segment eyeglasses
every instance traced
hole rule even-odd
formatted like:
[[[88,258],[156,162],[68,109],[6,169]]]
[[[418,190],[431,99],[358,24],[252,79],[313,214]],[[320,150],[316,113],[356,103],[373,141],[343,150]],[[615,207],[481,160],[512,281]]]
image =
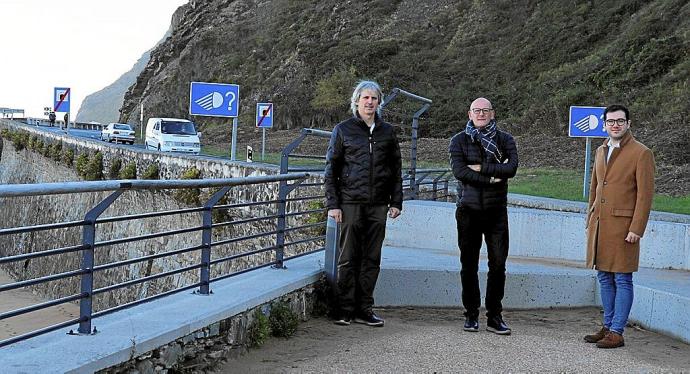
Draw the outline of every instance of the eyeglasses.
[[[477,115],[481,113],[484,114],[488,114],[492,112],[494,110],[491,108],[475,108],[470,110],[475,114]]]
[[[620,119],[609,119],[605,120],[605,124],[610,127],[615,125],[624,126],[626,123],[627,125],[628,120],[623,118],[618,118]]]

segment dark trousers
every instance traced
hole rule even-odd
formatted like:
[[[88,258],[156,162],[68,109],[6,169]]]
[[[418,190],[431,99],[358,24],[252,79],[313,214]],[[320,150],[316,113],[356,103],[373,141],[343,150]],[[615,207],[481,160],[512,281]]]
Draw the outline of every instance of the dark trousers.
[[[340,239],[340,251],[338,259],[338,273],[337,277],[339,306],[342,312],[347,313],[364,312],[370,310],[374,303],[373,294],[380,268],[381,256],[381,250],[385,234],[385,229],[388,207],[384,205],[345,204],[341,205],[342,217]]]
[[[483,235],[487,245],[488,259],[488,270],[485,304],[488,318],[500,315],[502,311],[502,300],[504,295],[505,277],[505,265],[509,248],[509,238],[507,208],[503,208],[487,210],[472,210],[465,208],[457,208],[456,217],[458,236],[458,245],[460,249],[462,300],[466,317],[475,319],[478,317],[481,297],[478,276],[479,258]]]

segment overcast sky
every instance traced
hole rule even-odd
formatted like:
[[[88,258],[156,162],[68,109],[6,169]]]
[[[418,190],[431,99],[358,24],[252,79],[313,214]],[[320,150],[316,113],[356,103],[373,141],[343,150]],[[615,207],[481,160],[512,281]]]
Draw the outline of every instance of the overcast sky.
[[[43,107],[53,106],[53,87],[70,87],[72,93],[71,114],[74,119],[84,97],[112,83],[121,75],[129,70],[140,56],[158,42],[169,28],[173,12],[188,0],[120,0],[110,1],[88,0],[0,0],[0,92],[0,107],[25,109],[27,116],[43,116]]]

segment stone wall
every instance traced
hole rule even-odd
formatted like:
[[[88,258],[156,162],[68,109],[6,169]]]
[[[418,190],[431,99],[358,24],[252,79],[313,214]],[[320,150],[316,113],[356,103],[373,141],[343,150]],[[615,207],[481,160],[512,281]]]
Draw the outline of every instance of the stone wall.
[[[127,362],[98,372],[110,374],[135,372],[145,374],[176,372],[187,372],[202,373],[210,371],[226,360],[236,358],[245,353],[252,342],[249,341],[248,330],[254,321],[257,311],[270,316],[272,302],[260,305],[227,319],[214,323],[207,327],[187,335],[152,351],[142,353],[136,350],[136,342],[133,342],[131,358]],[[315,309],[315,305],[323,301],[319,299],[319,284],[303,288],[282,297],[274,301],[287,303],[292,311],[297,315],[300,321],[306,321]]]
[[[277,168],[208,157],[192,157],[110,146],[97,140],[80,139],[44,132],[3,120],[0,127],[29,133],[42,138],[45,143],[62,142],[62,149],[71,148],[76,154],[102,152],[105,171],[116,157],[126,162],[136,161],[138,175],[151,164],[158,165],[162,178],[177,178],[191,167],[201,170],[201,178],[224,178],[277,174]],[[13,198],[0,198],[0,227],[14,227],[83,220],[84,215],[107,196],[107,192]],[[3,138],[0,155],[0,184],[22,184],[76,181],[80,179],[74,168],[25,148],[17,151],[11,142]],[[122,244],[102,246],[95,249],[95,265],[110,263],[200,245],[201,230]],[[97,225],[96,242],[201,226],[200,213],[186,213],[154,218],[138,219]],[[74,227],[41,232],[0,236],[0,257],[79,245],[82,239],[82,227]],[[94,287],[98,288],[200,263],[199,250],[186,253],[127,265],[95,273]],[[101,310],[199,281],[199,269],[193,269],[182,273],[118,290],[97,295],[94,301],[94,310]],[[126,191],[104,212],[103,217],[122,216],[148,212],[176,211],[189,206],[175,198],[174,191]],[[81,252],[75,252],[12,263],[3,267],[17,280],[30,279],[80,269]],[[272,201],[278,197],[278,183],[235,187],[227,194],[228,202]],[[275,235],[213,247],[213,259],[275,245]],[[214,229],[214,241],[276,230],[272,222],[256,222]],[[80,282],[78,276],[63,280],[55,281],[33,287],[33,292],[52,299],[78,293]],[[238,259],[212,266],[212,277],[272,260],[275,252],[269,252]],[[229,211],[226,217],[229,221],[277,213],[274,205],[262,205],[250,208],[238,208]],[[305,210],[304,204],[291,203],[287,211]],[[293,253],[315,247],[303,244],[297,248],[289,248]],[[292,225],[304,221],[306,217],[299,217],[289,220]],[[213,192],[202,190],[202,200]]]

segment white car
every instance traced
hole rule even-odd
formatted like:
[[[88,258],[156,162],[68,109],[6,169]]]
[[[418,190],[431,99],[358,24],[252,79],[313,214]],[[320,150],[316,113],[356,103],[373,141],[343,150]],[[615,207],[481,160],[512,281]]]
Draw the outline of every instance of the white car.
[[[135,132],[129,124],[113,123],[109,123],[106,127],[102,129],[100,136],[101,140],[110,142],[115,141],[116,143],[120,142],[125,143],[134,144],[135,138]]]

